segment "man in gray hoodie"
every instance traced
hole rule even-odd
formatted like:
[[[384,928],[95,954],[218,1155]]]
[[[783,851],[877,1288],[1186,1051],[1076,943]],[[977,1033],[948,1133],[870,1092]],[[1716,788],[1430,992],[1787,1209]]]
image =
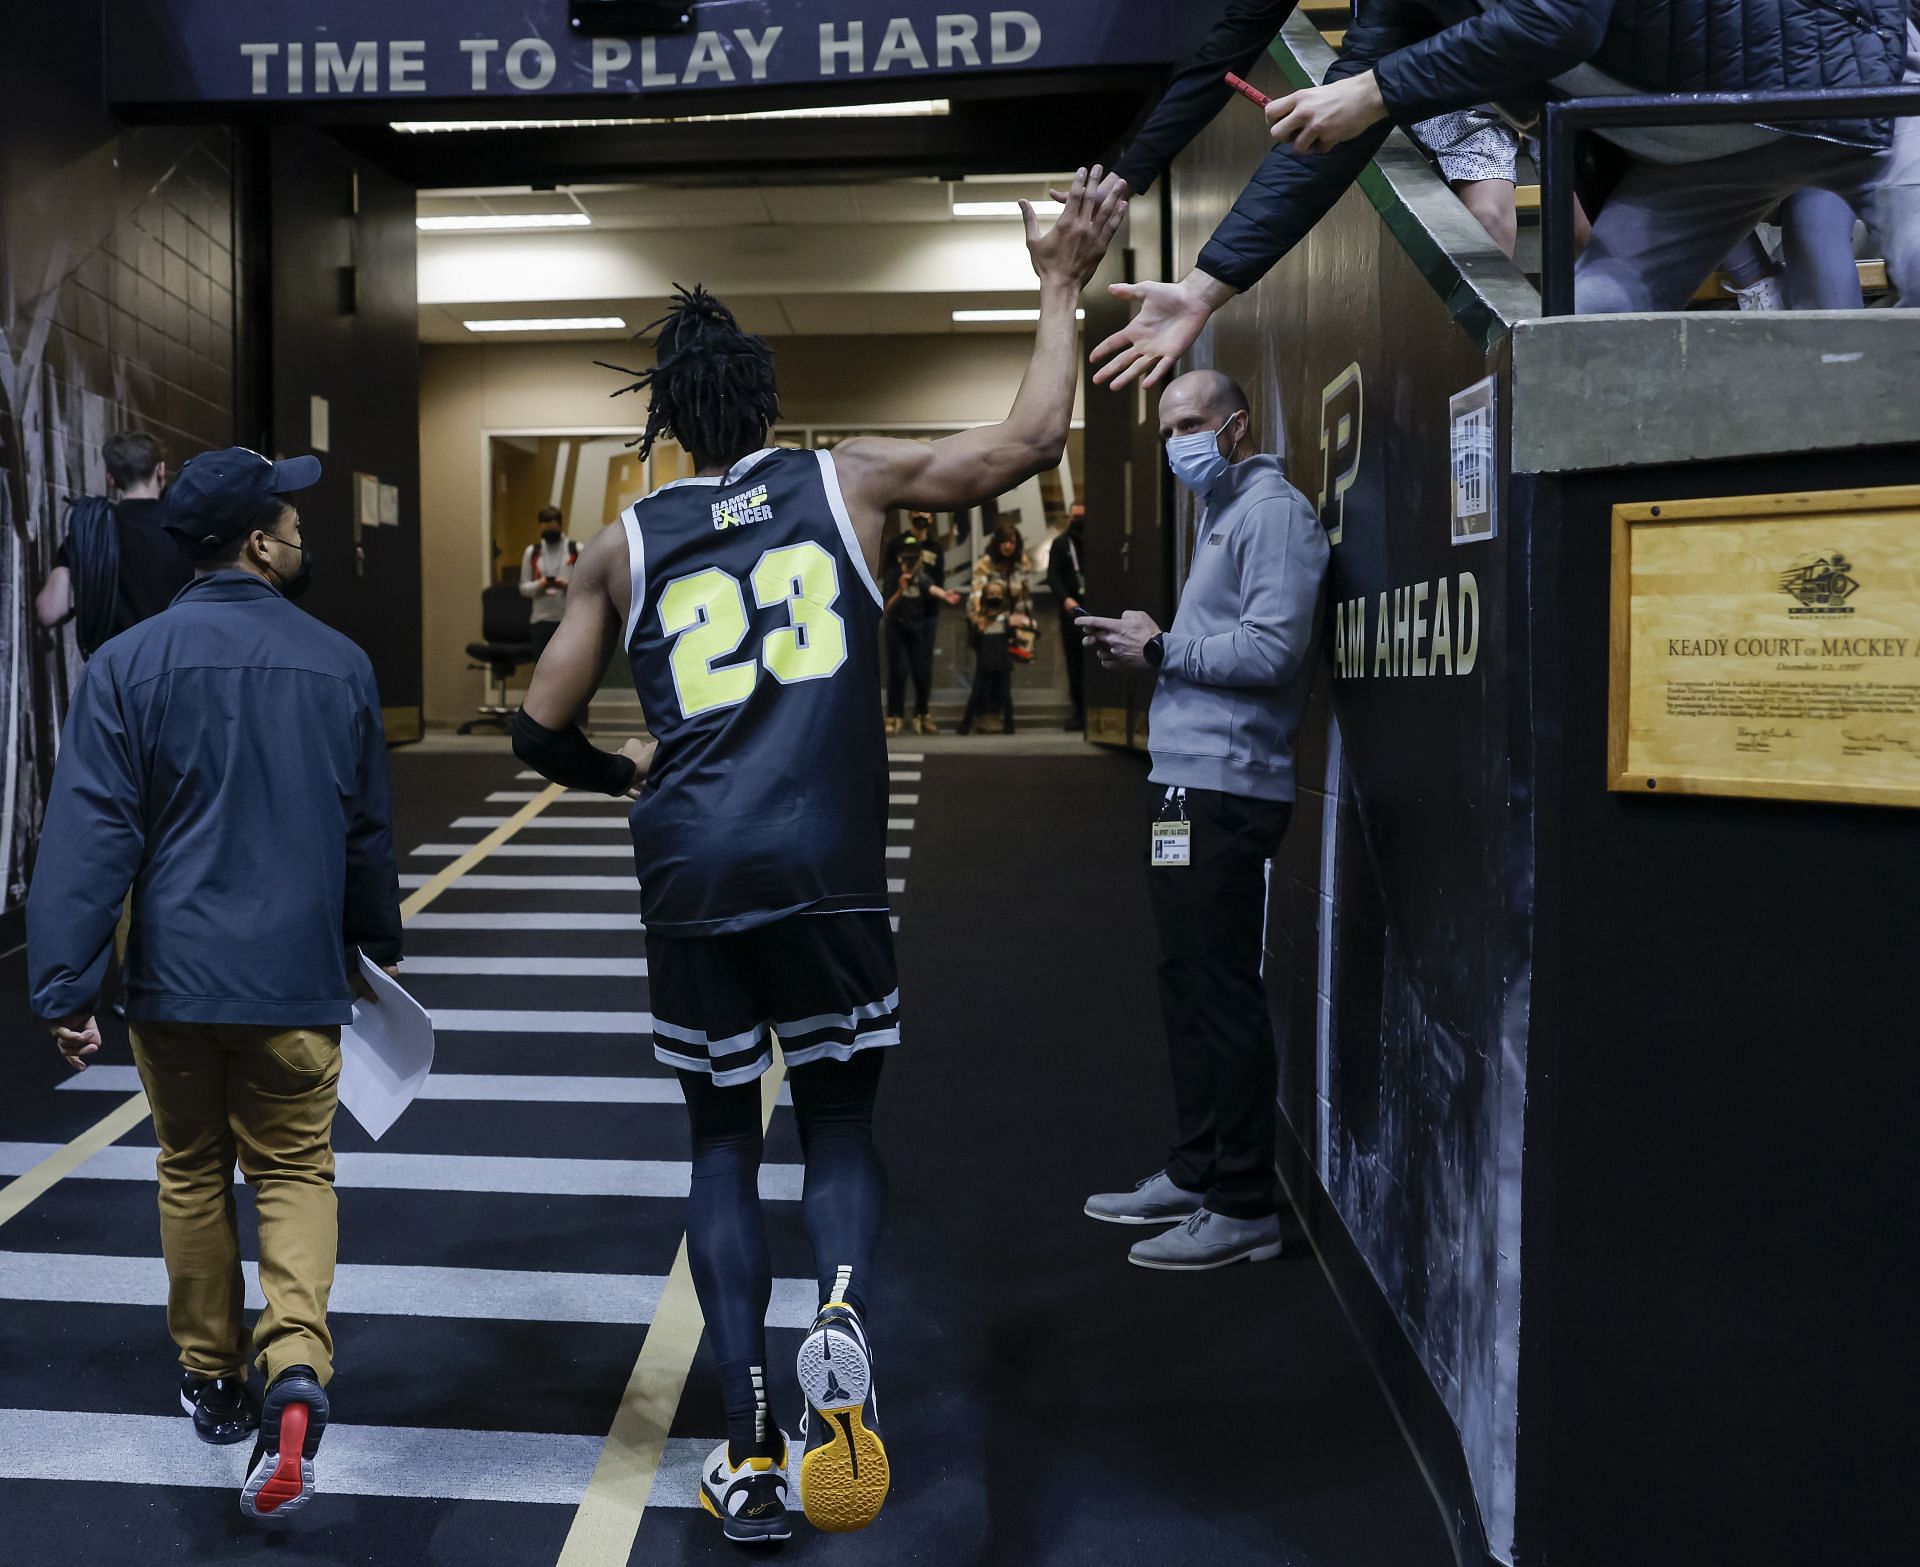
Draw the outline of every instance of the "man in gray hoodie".
[[[1281,1248],[1275,1156],[1276,1046],[1260,969],[1267,861],[1277,852],[1294,800],[1293,745],[1314,674],[1316,615],[1330,548],[1313,506],[1286,480],[1280,460],[1255,449],[1247,398],[1237,383],[1216,371],[1197,371],[1173,380],[1160,400],[1161,433],[1173,472],[1201,501],[1191,568],[1172,628],[1163,632],[1143,611],[1079,621],[1103,666],[1155,670],[1159,679],[1150,712],[1153,797],[1149,881],[1159,943],[1159,984],[1174,1081],[1177,1133],[1165,1167],[1126,1192],[1095,1195],[1085,1206],[1089,1216],[1114,1223],[1176,1226],[1133,1246],[1130,1261],[1152,1269],[1197,1270],[1277,1256]]]

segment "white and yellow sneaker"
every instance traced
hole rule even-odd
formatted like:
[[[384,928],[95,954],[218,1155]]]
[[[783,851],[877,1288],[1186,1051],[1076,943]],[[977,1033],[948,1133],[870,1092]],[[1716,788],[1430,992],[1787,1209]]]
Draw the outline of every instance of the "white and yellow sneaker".
[[[725,1538],[741,1544],[777,1543],[791,1538],[791,1520],[786,1506],[791,1488],[788,1471],[789,1443],[785,1432],[781,1432],[779,1457],[749,1457],[739,1466],[732,1464],[728,1442],[723,1440],[709,1456],[702,1469],[699,1496],[701,1507],[720,1521]]]
[[[802,1418],[799,1494],[807,1520],[824,1532],[850,1532],[868,1527],[881,1510],[890,1488],[890,1463],[878,1429],[871,1351],[862,1325],[850,1305],[831,1304],[823,1308],[797,1354],[797,1376],[808,1407]]]

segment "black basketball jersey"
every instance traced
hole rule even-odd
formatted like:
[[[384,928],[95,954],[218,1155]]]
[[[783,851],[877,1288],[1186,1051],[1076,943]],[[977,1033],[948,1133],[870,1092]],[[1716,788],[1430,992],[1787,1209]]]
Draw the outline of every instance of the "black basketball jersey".
[[[863,558],[828,451],[767,449],[742,459],[723,477],[684,479],[661,487],[624,513],[634,588],[626,639],[636,690],[659,749],[632,822],[644,917],[651,929],[685,935],[726,934],[797,914],[886,909],[885,837],[887,766],[881,719],[877,634],[883,599]]]

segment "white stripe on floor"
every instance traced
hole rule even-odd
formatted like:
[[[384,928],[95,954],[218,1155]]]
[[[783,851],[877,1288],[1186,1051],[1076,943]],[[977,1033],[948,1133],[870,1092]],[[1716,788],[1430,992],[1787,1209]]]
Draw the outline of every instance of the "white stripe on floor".
[[[530,984],[557,977],[648,977],[647,960],[643,957],[596,957],[529,955],[476,956],[410,955],[403,960],[402,979],[415,975],[492,975],[523,978]]]
[[[493,875],[470,873],[460,877],[451,891],[562,891],[639,893],[638,885],[632,873],[617,876],[575,875]],[[424,873],[405,873],[398,878],[401,889],[411,890],[426,886],[434,877]]]
[[[916,793],[897,793],[889,795],[889,806],[898,806],[910,807],[918,805],[920,796]],[[505,818],[498,818],[497,822],[504,823]]]
[[[434,1073],[423,1083],[419,1097],[431,1100],[627,1104],[681,1104],[682,1098],[677,1078],[579,1075],[493,1074]],[[62,1078],[56,1086],[63,1091],[91,1091],[127,1094],[143,1089],[136,1067],[102,1065]],[[791,1086],[783,1082],[778,1092],[778,1104],[791,1105]]]
[[[922,781],[922,772],[915,770],[896,770],[889,773],[889,782],[894,783],[917,783]]]
[[[917,753],[888,751],[889,763],[908,763],[919,764],[925,761],[925,753]]]
[[[369,1153],[337,1153],[337,1186],[370,1189],[665,1198],[686,1197],[690,1185],[689,1164],[675,1161],[516,1157],[512,1156]],[[134,1145],[112,1145],[81,1164],[69,1178],[154,1182],[157,1149]],[[798,1201],[804,1166],[762,1164],[760,1194],[767,1200]],[[0,1141],[0,1175],[21,1175],[61,1145]]]
[[[886,858],[892,860],[905,860],[911,857],[911,848],[904,845],[887,845],[885,852]]]
[[[601,1436],[329,1424],[317,1464],[318,1507],[326,1508],[328,1496],[370,1496],[577,1505],[603,1446]],[[239,1489],[251,1451],[249,1444],[217,1447],[195,1442],[183,1417],[0,1409],[0,1479],[75,1480],[75,1456],[85,1454],[88,1482]]]
[[[577,790],[568,790],[555,802],[570,804],[585,802],[593,802],[610,808],[618,806],[624,812],[630,805],[620,797],[606,795],[595,791]],[[498,791],[486,795],[486,804],[524,804],[542,797],[543,791]]]
[[[653,1021],[651,1013],[630,1011],[568,1011],[473,1009],[431,1009],[435,1032],[522,1033],[539,1036],[582,1034],[640,1035],[652,1033]]]
[[[916,821],[912,818],[888,818],[886,825],[888,831],[902,832],[913,831]]]
[[[489,858],[560,858],[567,859],[606,858],[632,861],[634,850],[630,843],[598,843],[570,844],[509,842],[496,847],[490,853]],[[410,851],[413,857],[431,857],[453,859],[469,852],[473,845],[449,843],[424,843]]]
[[[630,825],[625,814],[609,816],[575,816],[545,814],[522,824],[522,830],[585,830],[628,831]],[[509,817],[479,815],[459,817],[450,824],[452,830],[489,830],[506,824]]]
[[[614,1324],[651,1322],[666,1283],[666,1276],[343,1263],[338,1264],[328,1306],[331,1313],[479,1320]],[[0,1300],[165,1307],[168,1297],[168,1276],[163,1258],[89,1254],[0,1251]],[[767,1323],[774,1328],[804,1329],[812,1324],[819,1305],[814,1279],[775,1279]],[[242,1263],[248,1310],[263,1309],[257,1262]]]
[[[546,930],[645,931],[644,921],[640,915],[621,913],[525,912],[477,913],[429,913],[417,914],[406,922],[408,932],[424,930]]]
[[[633,876],[506,874],[490,875],[471,872],[459,878],[451,891],[542,891],[619,892],[639,893],[638,885]],[[433,878],[426,873],[405,873],[398,878],[401,889],[412,890],[427,885]],[[432,927],[427,923],[432,917],[422,915],[409,922],[409,928]],[[889,879],[888,892],[897,893],[905,891],[903,880]]]
[[[577,1506],[603,1447],[602,1436],[361,1425],[330,1423],[317,1465],[317,1501],[311,1505],[326,1510],[331,1496],[359,1496]],[[252,1448],[245,1444],[219,1448],[188,1439],[182,1417],[0,1409],[0,1480],[72,1480],[74,1453],[89,1455],[89,1482],[228,1489],[238,1492]],[[721,1436],[669,1438],[648,1501],[648,1507],[698,1507],[699,1472]]]

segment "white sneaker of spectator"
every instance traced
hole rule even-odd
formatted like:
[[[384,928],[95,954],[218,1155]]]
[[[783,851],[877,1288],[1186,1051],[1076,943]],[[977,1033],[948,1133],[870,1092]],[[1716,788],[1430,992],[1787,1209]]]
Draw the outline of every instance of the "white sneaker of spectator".
[[[1740,311],[1776,311],[1784,308],[1784,298],[1779,274],[1770,274],[1744,287],[1737,287],[1729,281],[1722,286],[1735,297]]]

